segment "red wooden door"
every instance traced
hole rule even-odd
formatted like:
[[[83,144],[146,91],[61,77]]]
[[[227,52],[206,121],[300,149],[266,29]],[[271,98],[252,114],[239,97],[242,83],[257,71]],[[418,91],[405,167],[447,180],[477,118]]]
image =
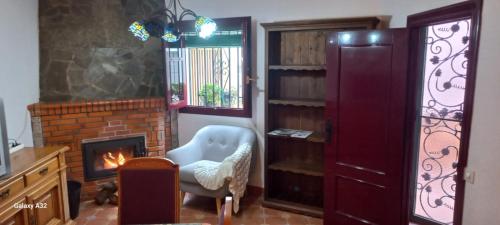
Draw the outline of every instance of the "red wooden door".
[[[401,224],[405,219],[405,199],[403,199],[404,183],[404,156],[405,111],[408,49],[408,36],[406,28],[386,30],[339,32],[333,33],[329,36],[327,54],[327,88],[325,117],[327,121],[327,143],[325,147],[325,182],[324,225],[392,225]]]

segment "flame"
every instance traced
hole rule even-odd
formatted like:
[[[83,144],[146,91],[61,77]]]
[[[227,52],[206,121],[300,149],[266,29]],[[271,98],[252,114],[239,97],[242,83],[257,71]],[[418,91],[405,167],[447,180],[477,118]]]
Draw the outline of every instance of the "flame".
[[[117,167],[122,165],[126,162],[126,158],[124,156],[121,152],[119,152],[117,158],[110,152],[108,152],[104,154],[103,153],[102,157],[104,161],[104,168],[107,169],[112,169],[117,168]]]
[[[126,161],[124,156],[120,153],[119,152],[118,159],[118,165],[120,165],[120,166],[124,164],[125,162]]]

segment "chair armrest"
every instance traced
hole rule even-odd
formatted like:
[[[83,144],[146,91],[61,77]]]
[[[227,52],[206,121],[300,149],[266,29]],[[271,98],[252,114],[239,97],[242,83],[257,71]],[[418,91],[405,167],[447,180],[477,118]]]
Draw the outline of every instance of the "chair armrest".
[[[172,161],[180,166],[184,166],[198,161],[202,160],[202,153],[200,148],[195,144],[191,142],[190,142],[185,145],[175,149],[171,150],[166,153],[166,158],[170,159]]]

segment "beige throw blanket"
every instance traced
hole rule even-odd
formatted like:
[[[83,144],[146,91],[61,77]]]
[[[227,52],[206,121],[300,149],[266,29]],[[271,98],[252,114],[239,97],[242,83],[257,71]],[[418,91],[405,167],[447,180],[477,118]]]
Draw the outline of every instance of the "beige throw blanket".
[[[226,158],[221,162],[217,162],[205,160],[199,162],[197,167],[194,170],[194,175],[197,181],[205,188],[211,190],[216,190],[222,187],[227,179],[229,182],[229,190],[233,196],[233,208],[235,213],[237,213],[239,209],[239,200],[243,195],[247,185],[252,153],[251,145],[244,144],[239,146],[237,150],[231,155]]]

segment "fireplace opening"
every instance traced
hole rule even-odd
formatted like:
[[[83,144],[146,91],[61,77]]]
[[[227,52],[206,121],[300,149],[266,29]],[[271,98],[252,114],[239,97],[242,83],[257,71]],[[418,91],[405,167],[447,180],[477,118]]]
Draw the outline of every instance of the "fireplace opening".
[[[84,174],[85,181],[91,181],[116,176],[116,171],[118,167],[124,164],[127,160],[138,157],[146,157],[145,136],[140,136],[138,137],[132,137],[128,138],[99,141],[85,141],[82,143]]]

